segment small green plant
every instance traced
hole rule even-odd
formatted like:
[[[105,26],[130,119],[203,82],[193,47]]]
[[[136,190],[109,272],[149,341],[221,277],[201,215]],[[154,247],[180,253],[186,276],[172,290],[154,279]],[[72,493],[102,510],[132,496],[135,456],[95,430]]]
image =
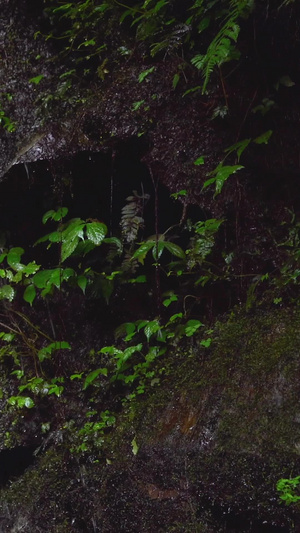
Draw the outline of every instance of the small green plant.
[[[281,500],[287,505],[294,504],[298,503],[300,499],[300,495],[297,494],[297,490],[300,483],[300,476],[296,476],[296,477],[288,479],[283,478],[278,481],[276,487],[277,491],[279,492],[279,496]]]
[[[98,450],[102,447],[106,430],[114,426],[116,422],[115,416],[108,410],[103,411],[98,415],[97,410],[86,412],[86,418],[93,418],[97,415],[97,419],[94,421],[91,420],[86,422],[81,428],[76,427],[74,420],[67,423],[64,428],[69,433],[70,449],[71,453],[77,455],[81,455],[85,453],[91,453]]]

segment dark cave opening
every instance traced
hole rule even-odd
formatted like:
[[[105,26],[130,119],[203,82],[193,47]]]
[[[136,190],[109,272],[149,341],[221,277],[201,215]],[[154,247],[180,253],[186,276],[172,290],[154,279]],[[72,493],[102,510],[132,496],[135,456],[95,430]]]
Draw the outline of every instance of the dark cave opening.
[[[36,449],[36,446],[18,446],[14,448],[2,450],[0,453],[0,487],[4,487],[7,483],[12,481],[23,475],[26,469],[35,463],[36,458],[34,453]]]

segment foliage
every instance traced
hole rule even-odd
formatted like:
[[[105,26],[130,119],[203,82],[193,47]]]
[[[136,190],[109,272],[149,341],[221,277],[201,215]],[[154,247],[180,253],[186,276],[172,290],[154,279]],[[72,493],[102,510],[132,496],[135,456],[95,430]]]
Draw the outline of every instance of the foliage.
[[[253,7],[253,0],[231,0],[221,28],[208,47],[206,54],[197,54],[191,61],[194,66],[203,72],[204,80],[202,91],[203,95],[206,91],[207,87],[212,72],[216,66],[220,67],[224,63],[233,59],[239,59],[240,54],[235,47],[240,30],[238,20],[242,17],[248,16],[250,11]]]
[[[300,476],[296,476],[296,477],[288,479],[283,478],[278,481],[276,487],[277,491],[279,492],[279,496],[282,501],[287,505],[293,504],[299,502],[300,497],[297,493],[297,489],[300,483]]]
[[[114,19],[123,26],[135,32],[136,43],[146,42],[151,58],[161,53],[168,54],[177,54],[185,47],[193,50],[199,41],[201,47],[206,40],[206,33],[214,34],[216,26],[221,26],[210,43],[205,53],[195,55],[191,61],[194,66],[202,71],[204,79],[202,93],[206,92],[211,73],[224,62],[240,58],[236,45],[240,29],[239,19],[249,17],[254,5],[254,0],[227,0],[223,2],[219,0],[212,2],[205,0],[188,1],[182,8],[183,13],[178,16],[177,10],[171,0],[146,0],[138,2],[132,6],[117,0],[80,0],[76,2],[62,2],[46,0],[46,11],[52,24],[52,30],[45,38],[61,39],[64,43],[63,54],[77,52],[76,61],[79,65],[82,61],[88,64],[92,58],[99,58],[98,74],[101,81],[109,71],[107,68],[109,42],[102,28],[109,27],[106,21]],[[173,79],[173,89],[176,89],[182,75],[185,79],[184,69],[186,65],[183,61]],[[151,66],[139,73],[138,82],[142,82],[155,70],[155,66]],[[122,45],[117,51],[120,58],[130,56],[132,52]],[[197,41],[192,37],[198,35]],[[84,70],[89,71],[90,67]]]

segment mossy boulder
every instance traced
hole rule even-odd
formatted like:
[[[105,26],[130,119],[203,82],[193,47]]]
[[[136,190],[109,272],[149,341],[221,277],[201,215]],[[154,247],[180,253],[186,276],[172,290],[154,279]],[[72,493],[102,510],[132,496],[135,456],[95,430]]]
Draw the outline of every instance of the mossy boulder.
[[[87,454],[75,455],[70,451],[66,431],[53,433],[40,447],[34,464],[8,486],[3,487],[1,495],[1,513],[6,530],[17,531],[21,522],[24,531],[42,531],[47,521],[47,532],[68,531],[138,532],[169,531],[297,531],[298,509],[280,504],[276,488],[278,478],[298,476],[300,468],[299,450],[300,444],[299,382],[300,360],[300,313],[298,309],[276,309],[270,311],[236,312],[215,326],[211,348],[203,348],[198,337],[172,348],[156,368],[160,382],[123,406],[114,428],[109,430],[100,449]]]

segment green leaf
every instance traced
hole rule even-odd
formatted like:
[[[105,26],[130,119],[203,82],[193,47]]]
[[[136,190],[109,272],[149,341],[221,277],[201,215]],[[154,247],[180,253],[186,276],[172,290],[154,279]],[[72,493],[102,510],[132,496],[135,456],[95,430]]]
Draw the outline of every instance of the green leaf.
[[[70,257],[75,250],[79,242],[79,237],[76,237],[71,240],[68,240],[62,243],[61,252],[61,261],[63,262],[69,257]]]
[[[44,77],[44,75],[40,74],[42,75],[39,75],[30,79],[29,78],[29,83],[32,83],[36,85],[40,83],[40,82]]]
[[[89,46],[93,46],[97,43],[96,42],[94,39],[90,39],[90,40],[85,41],[81,43],[78,47],[79,50],[82,46],[86,47]]]
[[[204,325],[198,320],[189,320],[186,324],[184,329],[185,331],[185,335],[188,337],[192,336],[199,328],[200,327]]]
[[[68,208],[64,207],[62,207],[55,211],[53,213],[52,218],[53,220],[58,222],[62,220],[67,214],[68,212]]]
[[[136,456],[138,452],[139,448],[139,447],[136,442],[135,438],[131,441],[132,451],[133,455]]]
[[[42,270],[33,276],[32,280],[34,284],[37,288],[41,289],[45,288],[51,276],[52,272],[52,270]]]
[[[238,165],[228,166],[224,166],[221,162],[216,169],[212,172],[216,175],[214,177],[210,179],[205,181],[203,188],[204,189],[208,186],[213,183],[215,183],[215,195],[213,196],[216,196],[221,192],[225,182],[231,175],[244,168],[244,166]]]
[[[0,287],[0,300],[5,299],[12,301],[14,298],[15,293],[13,288],[9,285],[2,285],[4,286]]]
[[[212,339],[210,338],[205,339],[201,340],[200,345],[206,348],[207,348],[211,345]]]
[[[154,241],[145,241],[135,252],[132,257],[132,261],[133,259],[137,259],[141,264],[144,264],[144,261],[146,256],[149,251],[157,243]]]
[[[224,150],[224,152],[228,155],[229,155],[235,151],[237,153],[238,161],[239,163],[241,155],[251,142],[251,138],[247,138],[238,142]]]
[[[87,280],[86,276],[82,275],[78,277],[77,280],[76,279],[78,285],[84,294],[85,294],[85,292],[87,284]]]
[[[143,82],[147,76],[155,70],[155,66],[152,66],[152,67],[146,70],[145,70],[139,74],[138,79],[139,83]]]
[[[100,245],[105,237],[107,233],[107,227],[104,223],[96,222],[86,223],[86,228],[87,238],[91,241],[96,245]]]
[[[32,307],[32,304],[36,296],[36,292],[35,288],[33,284],[27,286],[24,292],[23,296],[24,300],[30,304]]]
[[[165,307],[169,307],[169,305],[173,302],[178,301],[178,297],[174,294],[172,294],[166,299],[162,301],[164,302],[162,302]]]
[[[38,271],[41,265],[37,265],[35,261],[28,263],[27,265],[23,265],[23,273],[27,276],[34,274]]]
[[[171,242],[167,241],[164,242],[164,247],[173,255],[182,259],[185,259],[186,257],[185,253],[183,249],[177,245]]]
[[[199,165],[203,165],[205,163],[204,158],[204,156],[201,156],[194,161],[194,165],[199,166]]]
[[[83,390],[86,390],[88,386],[92,384],[97,378],[100,374],[101,375],[107,376],[108,371],[107,368],[99,368],[89,373],[86,378],[83,385]]]
[[[144,332],[148,342],[149,342],[150,339],[152,335],[159,331],[161,328],[161,327],[158,320],[156,319],[157,320],[150,321],[144,328]]]
[[[24,249],[19,247],[14,248],[10,249],[7,255],[7,262],[11,268],[12,268],[17,271],[22,271],[24,267],[25,266],[20,263],[20,259],[23,253],[24,253]]]
[[[159,261],[158,260],[161,256],[165,246],[165,242],[160,240],[156,240],[158,241],[153,241],[154,243],[152,250],[152,254],[155,261]]]
[[[177,73],[176,73],[173,78],[172,85],[173,89],[175,90],[177,86],[180,79],[180,75]]]
[[[268,130],[256,138],[253,142],[257,144],[268,144],[268,142],[273,133],[273,130]]]
[[[11,405],[16,407],[21,408],[25,407],[30,408],[34,407],[34,403],[32,399],[29,397],[17,396],[13,396],[9,398],[8,398],[7,402]]]
[[[44,224],[50,219],[51,219],[58,222],[62,220],[67,214],[68,212],[68,208],[64,207],[62,207],[57,210],[58,211],[51,210],[45,213],[42,219],[43,224]]]

